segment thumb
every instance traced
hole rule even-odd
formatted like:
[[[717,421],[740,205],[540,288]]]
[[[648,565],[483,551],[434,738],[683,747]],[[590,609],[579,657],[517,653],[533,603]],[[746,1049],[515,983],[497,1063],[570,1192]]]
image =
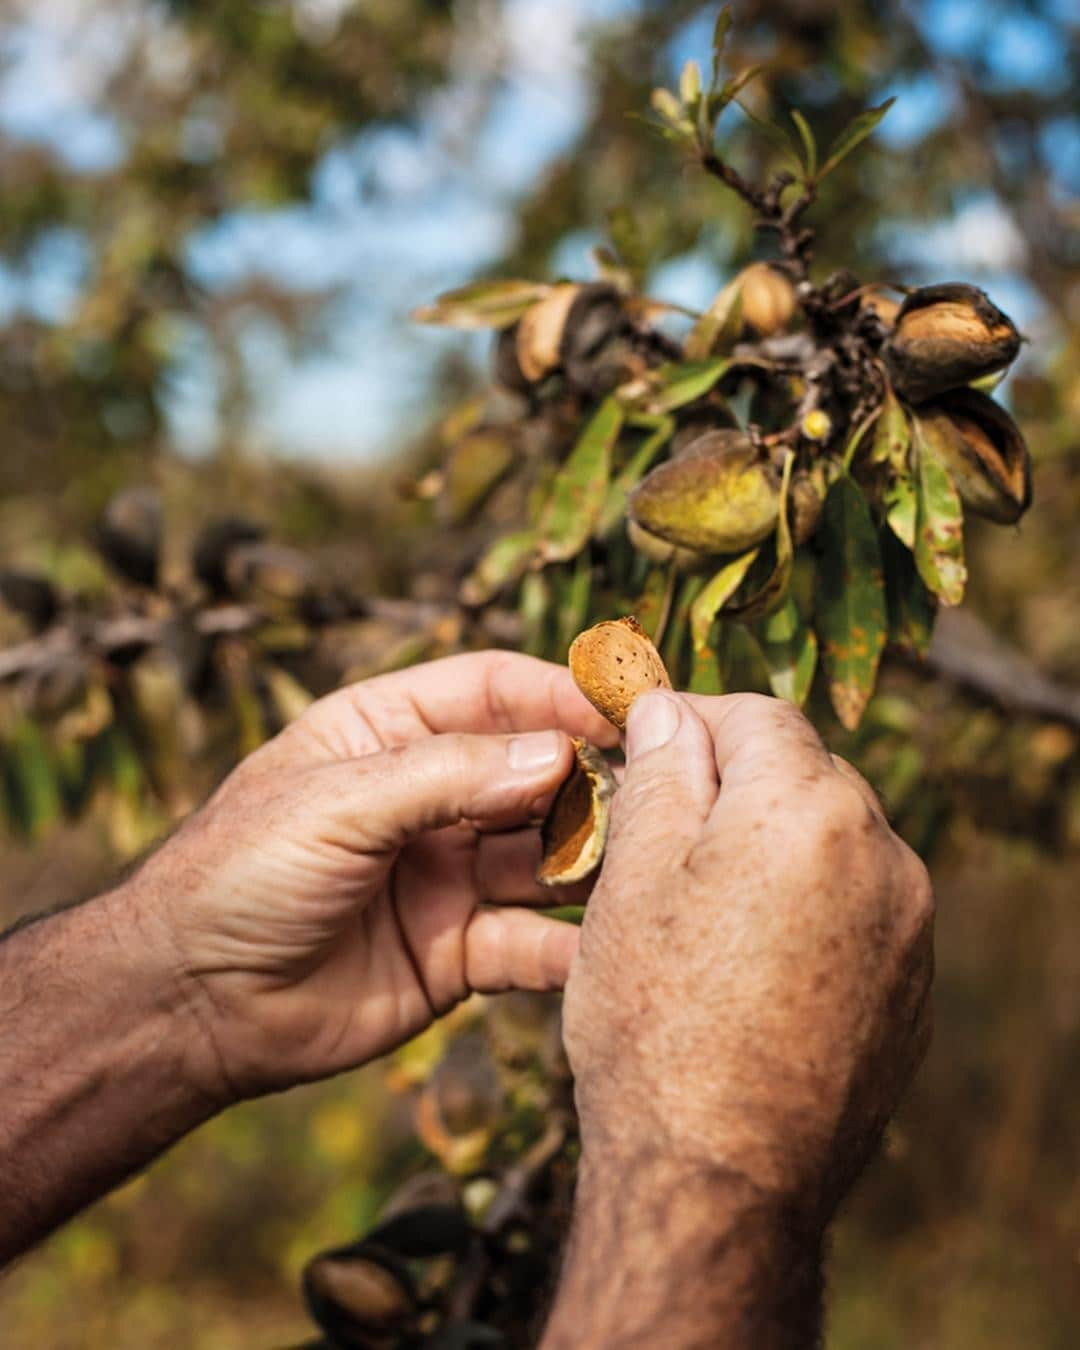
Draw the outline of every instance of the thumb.
[[[649,848],[645,856],[664,858],[696,840],[719,792],[712,737],[704,721],[683,697],[671,691],[653,691],[639,697],[632,706],[626,727],[626,772],[614,804],[612,847],[617,857],[619,839],[626,833],[633,836],[636,851]]]
[[[339,762],[318,770],[321,780],[310,804],[324,825],[332,823],[339,842],[356,851],[395,850],[416,834],[466,821],[504,828],[523,823],[536,813],[537,805],[557,788],[569,771],[574,754],[568,735],[553,730],[513,735],[444,734],[432,736],[391,751]]]

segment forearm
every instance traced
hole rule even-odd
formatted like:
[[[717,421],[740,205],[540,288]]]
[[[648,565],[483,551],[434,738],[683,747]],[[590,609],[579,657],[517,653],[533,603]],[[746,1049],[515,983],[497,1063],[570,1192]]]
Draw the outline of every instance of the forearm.
[[[607,1350],[661,1345],[673,1350],[806,1350],[821,1343],[821,1233],[805,1229],[735,1176],[693,1170],[670,1160],[639,1158],[630,1163],[600,1160],[595,1166],[586,1153],[580,1169],[573,1225],[562,1278],[542,1345],[544,1350],[602,1346]]]
[[[0,1267],[49,1233],[54,1227],[152,1159],[221,1106],[202,1085],[196,1054],[200,1033],[178,987],[170,977],[167,947],[151,916],[139,915],[138,893],[128,887],[19,929],[0,941]]]

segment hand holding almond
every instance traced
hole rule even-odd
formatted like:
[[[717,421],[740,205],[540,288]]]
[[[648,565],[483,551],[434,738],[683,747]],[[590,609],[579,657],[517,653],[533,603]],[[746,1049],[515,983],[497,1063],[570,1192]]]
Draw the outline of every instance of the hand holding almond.
[[[928,1044],[933,899],[923,865],[888,828],[871,790],[848,765],[831,757],[802,715],[785,703],[748,694],[709,699],[656,691],[636,700],[628,720],[626,777],[615,801],[605,864],[588,909],[565,998],[564,1036],[575,1078],[584,1149],[575,1231],[563,1287],[545,1346],[643,1344],[761,1346],[811,1344],[817,1297],[817,1252],[823,1228],[871,1151]],[[619,1279],[601,1277],[598,1267],[607,1248],[618,1249]],[[694,1300],[680,1286],[701,1266]]]

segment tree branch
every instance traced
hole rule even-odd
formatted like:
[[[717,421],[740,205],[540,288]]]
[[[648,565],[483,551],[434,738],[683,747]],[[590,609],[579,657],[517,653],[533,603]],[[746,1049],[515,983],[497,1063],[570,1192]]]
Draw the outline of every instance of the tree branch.
[[[1063,684],[1045,675],[1020,651],[993,632],[986,624],[970,611],[946,609],[939,615],[929,651],[923,666],[981,697],[1009,710],[1058,721],[1080,728],[1080,689]]]

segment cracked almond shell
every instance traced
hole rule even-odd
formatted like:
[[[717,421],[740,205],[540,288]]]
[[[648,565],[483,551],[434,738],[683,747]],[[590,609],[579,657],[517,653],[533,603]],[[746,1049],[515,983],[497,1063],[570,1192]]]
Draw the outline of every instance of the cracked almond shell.
[[[1005,368],[1015,359],[1020,347],[1020,336],[1011,320],[978,287],[962,284],[943,284],[919,289],[907,297],[896,316],[894,330],[882,351],[896,390],[909,401],[917,404]]]
[[[962,389],[949,392],[919,410],[920,419],[933,422],[942,434],[938,442],[962,501],[975,513],[1002,524],[1015,524],[1030,505],[1032,493],[1030,456],[1021,432],[1009,414],[991,398],[976,390]]]
[[[601,862],[608,834],[611,802],[616,786],[614,775],[600,751],[583,740],[574,739],[575,761],[570,774],[560,787],[545,820],[541,831],[543,854],[537,877],[542,885],[554,887],[573,884],[588,877]]]

